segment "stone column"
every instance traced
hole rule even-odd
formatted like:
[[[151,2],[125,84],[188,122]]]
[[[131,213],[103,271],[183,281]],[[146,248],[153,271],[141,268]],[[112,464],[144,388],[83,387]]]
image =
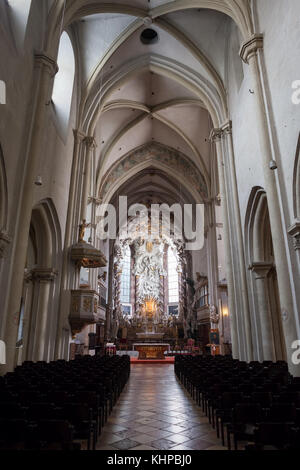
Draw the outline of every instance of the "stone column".
[[[38,162],[41,156],[43,141],[45,130],[45,120],[47,113],[47,106],[49,103],[54,77],[58,69],[56,62],[44,53],[37,53],[35,56],[35,66],[37,70],[37,79],[35,83],[36,90],[35,97],[36,106],[34,110],[33,122],[22,190],[22,196],[20,199],[20,204],[19,217],[15,233],[14,247],[14,251],[12,259],[13,268],[8,295],[8,303],[6,313],[6,321],[5,340],[7,348],[7,364],[1,368],[1,372],[11,371],[15,365],[16,342],[18,329],[18,325],[15,319],[19,312],[22,293],[24,274],[32,209],[34,192],[34,181],[36,177]]]
[[[241,293],[243,310],[242,314],[244,318],[246,342],[247,342],[247,355],[248,361],[253,360],[253,346],[252,339],[250,310],[249,306],[248,289],[246,271],[245,257],[240,209],[239,198],[236,174],[232,132],[232,127],[231,120],[222,127],[224,138],[225,136],[228,152],[228,159],[230,174],[230,180],[233,198],[233,207],[237,240],[237,245],[241,286]]]
[[[263,49],[263,36],[256,34],[242,45],[240,53],[241,57],[245,63],[249,64],[253,81],[254,97],[256,108],[256,117],[260,143],[262,164],[264,179],[265,189],[267,197],[274,253],[277,274],[282,317],[283,327],[284,332],[289,369],[293,375],[300,376],[300,367],[292,363],[292,356],[294,352],[292,348],[293,342],[298,339],[299,335],[295,314],[297,314],[294,309],[293,296],[291,287],[289,267],[288,262],[284,236],[284,225],[281,216],[279,197],[276,184],[275,171],[270,169],[270,163],[273,158],[272,153],[263,89],[258,57],[259,51]]]
[[[22,361],[28,359],[28,339],[30,331],[30,325],[32,308],[33,298],[33,291],[34,289],[32,273],[33,272],[25,270],[24,281],[25,286],[24,287],[24,306],[23,329],[23,342]]]
[[[218,305],[218,255],[217,250],[216,229],[215,208],[214,206],[216,202],[214,198],[208,205],[208,231],[207,235],[208,253],[208,278],[209,286],[210,304],[215,306],[217,309]]]
[[[93,154],[96,144],[94,137],[87,136],[89,137],[85,137],[84,142],[86,147],[85,156],[85,161],[83,177],[82,194],[80,216],[81,214],[81,223],[86,217],[86,213],[91,182],[91,162]]]
[[[110,340],[111,336],[111,329],[112,311],[113,301],[114,291],[113,293],[114,285],[114,253],[112,252],[109,257],[108,278],[108,291],[106,311],[105,329],[104,334],[104,341],[106,342]],[[112,241],[110,241],[111,245]]]
[[[224,226],[224,244],[225,250],[226,268],[228,292],[228,302],[230,318],[232,349],[233,358],[239,358],[239,343],[237,327],[236,310],[234,294],[233,272],[232,268],[230,239],[228,222],[227,197],[224,174],[224,168],[223,155],[221,141],[222,131],[219,129],[213,129],[210,138],[215,144],[217,156],[219,178],[221,201],[223,210]]]
[[[276,361],[276,353],[274,341],[273,326],[268,297],[268,275],[274,264],[262,262],[256,262],[252,264],[251,269],[254,274],[256,287],[257,298],[257,302],[259,310],[260,319],[262,336],[263,360],[269,360]]]
[[[71,270],[71,265],[69,260],[68,251],[73,242],[76,242],[78,238],[78,221],[75,216],[76,199],[78,188],[79,164],[82,153],[82,142],[86,136],[79,129],[73,130],[74,140],[73,157],[70,182],[68,205],[64,243],[64,250],[62,268],[59,308],[57,334],[55,352],[56,359],[65,358],[64,352],[64,343],[66,335],[66,326],[68,325],[69,305],[70,296],[67,293],[70,288],[75,288],[75,284],[70,285]]]
[[[33,360],[36,361],[45,360],[45,356],[46,342],[47,337],[50,333],[47,329],[47,322],[49,311],[49,305],[50,297],[49,299],[51,281],[52,282],[56,279],[57,272],[51,268],[38,268],[31,271],[36,284],[38,282],[38,299],[36,320],[36,324],[34,329],[35,335],[34,341],[33,356]]]

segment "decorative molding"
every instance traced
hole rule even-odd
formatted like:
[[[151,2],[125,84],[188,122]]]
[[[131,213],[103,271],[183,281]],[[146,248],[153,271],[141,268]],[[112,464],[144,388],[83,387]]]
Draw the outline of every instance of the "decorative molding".
[[[73,131],[74,141],[78,143],[82,142],[87,136],[81,131],[77,129],[73,129]]]
[[[251,266],[249,266],[249,268],[255,275],[255,279],[265,279],[273,268],[274,268],[274,264],[270,262],[253,262]]]
[[[34,55],[35,66],[41,68],[45,66],[49,73],[53,78],[55,76],[59,69],[59,68],[56,61],[51,57],[45,53],[43,52],[36,52]]]
[[[97,147],[96,141],[94,137],[90,136],[85,136],[87,137],[84,137],[83,141],[89,149],[93,149]]]
[[[249,59],[254,55],[256,55],[258,50],[263,48],[264,43],[263,34],[255,34],[242,44],[240,51],[240,56],[245,63],[249,64]]]
[[[293,225],[288,228],[288,234],[293,238],[293,242],[295,251],[296,251],[300,250],[300,222],[298,219]]]
[[[223,133],[224,136],[224,134],[227,135],[231,135],[232,133],[232,121],[230,120],[228,121],[221,126],[221,129]]]
[[[109,171],[105,175],[99,191],[103,199],[114,183],[129,171],[140,163],[144,163],[147,161],[156,161],[168,167],[178,173],[189,182],[190,185],[200,194],[202,198],[206,200],[208,196],[208,190],[205,179],[200,171],[194,163],[180,151],[175,150],[170,147],[156,143],[149,143],[139,147],[134,151],[130,152],[116,162]]]
[[[94,196],[89,196],[88,201],[88,203],[92,203],[98,206],[102,204],[103,203],[103,199],[102,198],[98,198]]]
[[[35,280],[39,282],[50,282],[54,281],[58,274],[58,271],[52,268],[35,268],[31,270],[31,274],[32,280]]]
[[[76,290],[71,290],[71,298],[69,320],[73,337],[74,336],[81,331],[84,326],[91,324],[97,323],[101,319],[101,315],[98,309],[98,295],[96,291],[89,289],[78,289]]]
[[[223,132],[221,128],[214,128],[213,130],[212,128],[209,138],[212,143],[220,142],[222,138],[223,134]]]

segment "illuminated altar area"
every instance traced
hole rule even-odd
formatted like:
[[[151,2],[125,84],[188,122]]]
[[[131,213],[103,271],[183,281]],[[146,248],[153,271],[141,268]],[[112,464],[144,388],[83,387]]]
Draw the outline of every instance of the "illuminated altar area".
[[[179,243],[170,237],[148,235],[147,226],[144,234],[136,236],[134,230],[128,238],[120,239],[116,241],[114,249],[114,284],[113,289],[112,336],[120,347],[129,350],[139,351],[141,358],[164,358],[164,353],[177,344],[179,333],[184,337],[184,320],[187,312],[186,305],[187,296],[185,290],[186,261],[184,253]]]

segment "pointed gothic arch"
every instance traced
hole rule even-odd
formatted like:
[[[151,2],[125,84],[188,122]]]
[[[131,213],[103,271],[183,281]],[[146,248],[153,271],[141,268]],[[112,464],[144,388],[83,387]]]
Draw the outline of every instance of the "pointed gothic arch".
[[[252,299],[252,308],[253,320],[255,324],[258,354],[261,360],[279,360],[286,359],[286,350],[282,324],[278,285],[276,267],[273,250],[273,244],[271,231],[267,197],[263,188],[259,187],[254,187],[251,192],[249,199],[245,222],[245,233],[246,247],[249,266],[249,282],[251,287]]]
[[[33,208],[28,241],[27,256],[19,320],[18,347],[19,345],[18,363],[27,360],[49,360],[54,358],[54,353],[56,329],[57,294],[59,290],[61,257],[62,247],[60,224],[54,204],[50,198],[41,201]]]

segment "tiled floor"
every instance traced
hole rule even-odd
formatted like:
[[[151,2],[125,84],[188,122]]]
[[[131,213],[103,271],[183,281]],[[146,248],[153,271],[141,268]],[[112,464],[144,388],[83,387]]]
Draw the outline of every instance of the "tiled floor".
[[[220,440],[216,438],[216,434],[201,410],[193,401],[177,380],[174,371],[174,365],[140,364],[131,366],[130,378],[120,398],[108,420],[97,443],[98,450],[180,450],[226,450],[222,445]]]

